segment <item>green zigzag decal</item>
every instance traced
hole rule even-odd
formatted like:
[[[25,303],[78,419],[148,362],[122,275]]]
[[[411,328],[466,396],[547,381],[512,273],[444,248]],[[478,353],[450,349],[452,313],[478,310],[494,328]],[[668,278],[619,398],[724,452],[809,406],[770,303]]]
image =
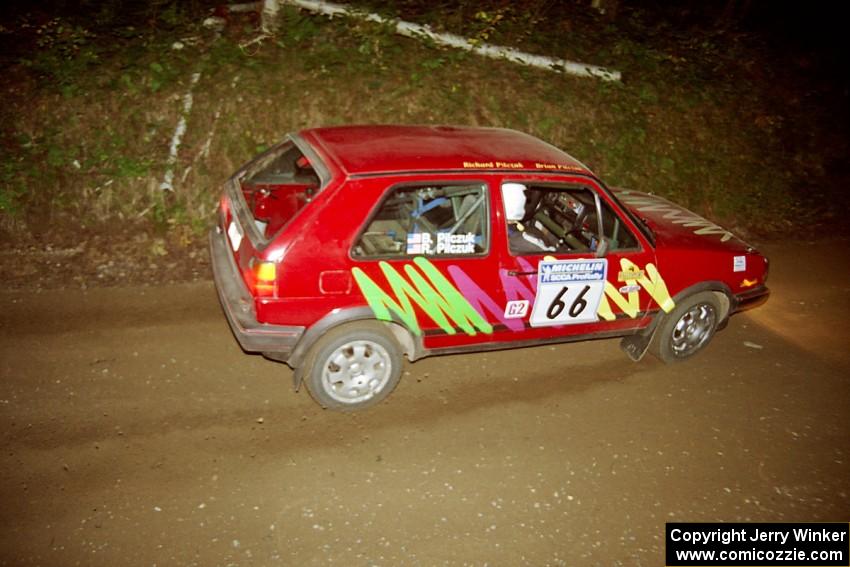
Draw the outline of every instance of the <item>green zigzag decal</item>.
[[[472,306],[452,283],[425,257],[417,257],[412,260],[415,265],[407,264],[403,267],[408,280],[388,263],[384,261],[378,263],[392,290],[392,296],[387,293],[361,269],[356,267],[351,270],[355,280],[378,320],[391,321],[394,312],[412,332],[418,335],[422,333],[413,303],[417,304],[446,334],[456,334],[458,327],[469,335],[475,335],[478,331],[489,334],[493,332],[493,328]]]

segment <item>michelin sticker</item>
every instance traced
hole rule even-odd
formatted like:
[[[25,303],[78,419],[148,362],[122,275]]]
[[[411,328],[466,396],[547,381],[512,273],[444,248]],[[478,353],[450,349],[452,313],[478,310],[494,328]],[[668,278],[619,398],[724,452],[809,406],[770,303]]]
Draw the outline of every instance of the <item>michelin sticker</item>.
[[[588,259],[586,260],[545,260],[540,262],[538,268],[538,286],[530,320],[531,327],[587,323],[598,321],[598,309],[601,297],[604,292],[607,274],[607,259]]]

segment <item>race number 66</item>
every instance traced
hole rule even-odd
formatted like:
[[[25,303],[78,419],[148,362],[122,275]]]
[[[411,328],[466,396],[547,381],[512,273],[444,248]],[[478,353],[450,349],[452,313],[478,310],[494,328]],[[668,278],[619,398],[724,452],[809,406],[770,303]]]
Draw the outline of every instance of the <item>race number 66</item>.
[[[562,267],[560,273],[557,267],[541,270],[538,287],[530,320],[531,326],[544,326],[574,324],[598,321],[597,310],[601,296],[604,291],[606,265],[598,261],[590,265],[592,269],[567,271]],[[570,279],[558,278],[556,274],[569,273]],[[572,261],[549,262],[549,264],[566,264]],[[586,263],[577,267],[585,267]]]
[[[558,319],[568,304],[563,299],[569,291],[569,286],[563,286],[559,292],[549,305],[546,312],[546,317],[551,320]],[[581,290],[571,303],[568,312],[568,317],[574,319],[580,317],[586,308],[588,304],[585,296],[590,289],[590,285],[586,284]]]

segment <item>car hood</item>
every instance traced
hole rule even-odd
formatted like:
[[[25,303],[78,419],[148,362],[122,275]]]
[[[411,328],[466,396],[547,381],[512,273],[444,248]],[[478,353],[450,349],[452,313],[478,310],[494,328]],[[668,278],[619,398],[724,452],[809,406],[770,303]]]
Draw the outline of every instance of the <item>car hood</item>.
[[[728,251],[743,252],[753,248],[731,232],[683,207],[656,195],[627,189],[613,189],[613,193],[634,215],[646,223],[655,235],[657,247],[690,247],[708,249],[720,249]]]

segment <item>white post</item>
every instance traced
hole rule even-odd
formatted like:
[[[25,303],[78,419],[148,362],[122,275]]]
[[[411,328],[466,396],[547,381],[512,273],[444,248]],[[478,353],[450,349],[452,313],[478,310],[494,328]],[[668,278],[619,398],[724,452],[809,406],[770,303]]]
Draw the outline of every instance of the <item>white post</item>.
[[[194,73],[191,78],[189,87],[183,98],[183,102],[182,111],[176,128],[171,140],[167,162],[167,168],[162,182],[159,187],[161,191],[173,192],[174,170],[177,163],[178,155],[178,151],[187,127],[187,118],[191,110],[193,103],[193,99],[192,92],[200,77],[200,73]]]
[[[429,27],[401,20],[389,20],[375,13],[364,13],[349,9],[347,6],[323,0],[283,0],[286,2],[304,9],[331,17],[344,15],[393,26],[398,34],[414,38],[427,38],[437,44],[466,50],[481,56],[497,59],[504,59],[517,63],[553,71],[558,71],[579,76],[592,77],[607,81],[618,81],[622,78],[620,72],[597,66],[545,56],[530,54],[511,48],[482,43],[472,42],[467,38],[455,34],[434,32]]]
[[[276,33],[278,25],[277,16],[278,18],[279,4],[278,0],[263,0],[261,18],[261,22],[262,31],[267,34],[272,35]]]

